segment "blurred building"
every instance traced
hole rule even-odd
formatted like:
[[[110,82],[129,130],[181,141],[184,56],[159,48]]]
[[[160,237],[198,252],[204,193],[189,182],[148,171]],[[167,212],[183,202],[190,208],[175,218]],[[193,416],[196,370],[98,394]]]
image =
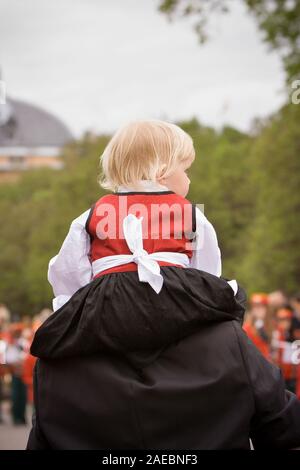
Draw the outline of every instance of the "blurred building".
[[[34,105],[13,99],[7,98],[6,103],[0,105],[0,181],[11,180],[17,179],[21,172],[41,167],[49,167],[54,169],[58,169],[62,168],[63,164],[60,158],[60,153],[63,146],[74,138],[72,134],[63,122],[48,112]]]

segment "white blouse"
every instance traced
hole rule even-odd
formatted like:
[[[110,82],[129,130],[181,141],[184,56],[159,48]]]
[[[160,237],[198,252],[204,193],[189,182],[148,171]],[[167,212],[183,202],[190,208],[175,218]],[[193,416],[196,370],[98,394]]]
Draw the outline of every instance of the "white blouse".
[[[89,208],[72,222],[68,233],[64,241],[58,254],[50,260],[48,270],[48,280],[52,286],[55,297],[53,300],[53,310],[56,310],[66,303],[77,290],[86,285],[93,279],[92,269],[92,265],[88,256],[90,249],[90,236],[86,231],[85,226],[90,210]],[[208,272],[208,273],[221,277],[221,253],[218,244],[216,233],[212,225],[207,219],[200,209],[196,206],[196,240],[192,257],[190,261],[190,267]],[[142,181],[143,191],[164,191],[169,189],[165,186],[155,184],[150,181]],[[118,192],[127,191],[131,189],[119,186]],[[236,285],[230,284],[236,294],[237,289]]]

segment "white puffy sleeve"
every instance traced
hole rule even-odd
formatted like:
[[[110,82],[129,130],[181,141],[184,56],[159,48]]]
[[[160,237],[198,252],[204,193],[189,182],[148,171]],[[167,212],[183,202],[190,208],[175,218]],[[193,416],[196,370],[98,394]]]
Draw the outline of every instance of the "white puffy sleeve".
[[[208,220],[200,209],[196,206],[196,238],[194,242],[194,248],[190,266],[192,268],[199,269],[214,275],[220,277],[222,273],[221,252],[219,247],[216,233],[214,227]],[[238,286],[236,280],[231,280],[227,283],[232,287],[235,296],[238,290]]]
[[[214,227],[208,220],[200,209],[196,206],[196,238],[194,242],[194,248],[190,267],[204,271],[219,277],[220,277],[222,273],[221,253],[218,244],[217,236]]]
[[[50,260],[48,270],[48,281],[52,286],[55,297],[53,300],[53,311],[57,310],[68,301],[77,290],[89,283],[92,279],[92,266],[89,258],[90,242],[90,238],[85,228],[85,226],[90,210],[90,208],[72,222],[68,233],[64,241],[58,254]]]

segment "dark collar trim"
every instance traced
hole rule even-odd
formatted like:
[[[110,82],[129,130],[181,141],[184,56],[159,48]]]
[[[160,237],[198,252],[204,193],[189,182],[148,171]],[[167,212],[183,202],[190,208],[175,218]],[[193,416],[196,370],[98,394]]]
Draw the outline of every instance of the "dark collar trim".
[[[95,203],[91,206],[85,225],[85,229],[88,234],[90,237],[90,238],[91,243],[93,238],[92,236],[89,229],[89,225],[93,214],[94,209],[96,204]]]

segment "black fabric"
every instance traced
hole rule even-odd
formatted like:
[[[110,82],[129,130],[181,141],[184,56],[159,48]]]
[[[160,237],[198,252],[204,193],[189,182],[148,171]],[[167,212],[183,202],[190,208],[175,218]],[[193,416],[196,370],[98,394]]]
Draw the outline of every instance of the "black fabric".
[[[157,295],[148,284],[139,282],[137,272],[113,273],[100,277],[78,291],[38,329],[31,347],[32,354],[39,357],[35,369],[34,393],[36,410],[27,449],[248,449],[250,436],[257,447],[293,448],[300,445],[300,404],[296,397],[285,390],[279,369],[266,361],[243,332],[242,325],[247,295],[240,286],[236,297],[226,280],[195,269],[184,269],[173,267],[161,267],[165,282],[162,291]]]
[[[194,203],[192,203],[192,232],[196,233],[197,226],[196,223],[196,204]]]
[[[85,229],[90,238],[90,243],[92,243],[93,239],[93,238],[89,230],[89,225],[91,218],[92,217],[95,206],[95,204],[93,204],[90,209],[85,225]]]

